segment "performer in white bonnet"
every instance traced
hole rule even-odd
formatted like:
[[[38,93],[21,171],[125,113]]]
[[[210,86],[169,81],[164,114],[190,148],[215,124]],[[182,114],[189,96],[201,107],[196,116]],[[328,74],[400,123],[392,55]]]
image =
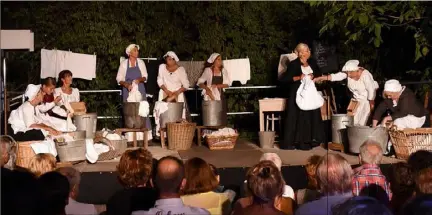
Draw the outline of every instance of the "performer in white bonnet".
[[[398,80],[393,79],[386,81],[384,88],[384,96],[386,99],[378,105],[373,116],[373,127],[377,126],[381,118],[387,109],[391,111],[390,115],[383,118],[381,122],[384,125],[390,121],[400,129],[407,128],[411,128],[430,127],[430,121],[428,112],[410,89],[405,87],[400,84]]]
[[[374,107],[374,101],[378,85],[376,81],[374,81],[372,74],[367,70],[359,66],[359,60],[348,60],[345,64],[341,72],[315,78],[314,81],[339,81],[347,79],[348,85],[349,90],[352,92],[353,96],[350,103],[350,107],[354,106],[355,103],[357,103],[357,107],[354,113],[354,125],[366,125],[368,119],[370,114]]]

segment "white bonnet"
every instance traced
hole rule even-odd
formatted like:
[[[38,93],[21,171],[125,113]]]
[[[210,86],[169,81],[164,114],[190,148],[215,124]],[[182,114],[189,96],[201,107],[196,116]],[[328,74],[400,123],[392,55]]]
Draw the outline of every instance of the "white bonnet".
[[[172,51],[169,51],[162,57],[165,58],[168,56],[172,58],[177,62],[179,61],[179,59],[177,55]]]
[[[384,87],[384,91],[389,92],[398,92],[402,91],[402,86],[398,80],[392,79],[387,81],[386,80]]]
[[[219,55],[220,57],[220,54],[218,53],[215,53],[211,54],[212,55],[208,58],[207,62],[209,63],[213,63],[216,59]]]
[[[347,61],[342,69],[343,72],[347,72],[356,71],[359,69],[359,61],[357,60],[350,60],[348,61]]]
[[[26,89],[25,94],[24,92],[25,97],[27,97],[29,101],[33,100],[39,92],[41,87],[41,85],[39,85],[29,84]]]
[[[129,55],[133,48],[137,48],[138,51],[140,49],[139,45],[134,44],[130,44],[129,47],[128,45],[125,51],[128,56],[129,56]]]

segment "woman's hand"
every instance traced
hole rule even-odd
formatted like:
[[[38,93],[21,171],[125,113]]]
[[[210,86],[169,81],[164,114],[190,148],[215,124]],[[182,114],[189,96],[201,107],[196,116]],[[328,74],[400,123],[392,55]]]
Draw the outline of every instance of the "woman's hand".
[[[370,108],[371,113],[374,109],[374,100],[369,100]]]
[[[62,134],[62,132],[58,131],[55,129],[50,127],[48,130],[49,134],[52,136],[57,136]]]
[[[373,128],[377,127],[378,121],[379,120],[373,120],[372,125]]]
[[[54,101],[55,104],[58,105],[60,104],[58,103],[62,100],[61,96],[57,96]]]
[[[141,81],[138,79],[136,79],[132,82],[138,85]]]
[[[206,95],[210,97],[211,100],[215,100],[214,96],[212,92],[208,87],[206,90]]]
[[[167,97],[171,97],[173,94],[174,93],[168,90],[166,90],[165,93],[167,96]]]

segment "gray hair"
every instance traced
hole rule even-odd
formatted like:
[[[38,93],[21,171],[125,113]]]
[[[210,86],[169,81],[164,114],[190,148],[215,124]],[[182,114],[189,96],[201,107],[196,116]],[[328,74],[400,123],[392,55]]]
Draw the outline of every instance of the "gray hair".
[[[379,164],[381,161],[383,155],[383,151],[381,145],[377,142],[373,140],[369,140],[368,138],[360,147],[360,156],[362,163],[371,164]]]
[[[71,191],[73,188],[74,190],[74,187],[79,185],[80,184],[81,176],[79,171],[72,167],[61,167],[56,170],[58,172],[67,178],[69,182]]]
[[[349,192],[352,192],[352,181],[353,171],[350,165],[345,158],[338,154],[328,153],[322,157],[317,167],[316,174],[319,187],[321,193],[328,195],[332,195],[341,194]]]
[[[5,166],[3,167],[10,169],[14,169],[15,165],[16,158],[16,154],[15,147],[16,149],[16,144],[15,140],[11,137],[7,135],[2,135],[0,138],[0,144],[4,144],[6,147],[5,152],[1,152],[3,153],[1,154],[5,153],[9,154],[9,159],[7,163],[3,165]]]
[[[261,156],[260,161],[267,160],[273,162],[277,168],[278,168],[280,172],[281,171],[282,163],[281,158],[275,153],[265,153]]]

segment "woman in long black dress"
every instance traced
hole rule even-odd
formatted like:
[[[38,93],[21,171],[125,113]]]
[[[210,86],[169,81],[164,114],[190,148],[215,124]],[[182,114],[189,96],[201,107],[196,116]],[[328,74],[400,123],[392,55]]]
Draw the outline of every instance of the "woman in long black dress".
[[[324,142],[325,138],[324,127],[321,115],[320,108],[314,110],[306,111],[299,109],[296,103],[296,93],[301,83],[301,79],[306,75],[310,75],[313,80],[314,75],[317,77],[322,75],[320,70],[316,62],[310,58],[311,54],[309,47],[305,44],[301,43],[296,47],[296,51],[298,58],[288,63],[287,70],[280,80],[282,82],[289,85],[287,95],[287,100],[285,114],[283,134],[283,140],[280,144],[280,149],[295,149],[308,150]]]

